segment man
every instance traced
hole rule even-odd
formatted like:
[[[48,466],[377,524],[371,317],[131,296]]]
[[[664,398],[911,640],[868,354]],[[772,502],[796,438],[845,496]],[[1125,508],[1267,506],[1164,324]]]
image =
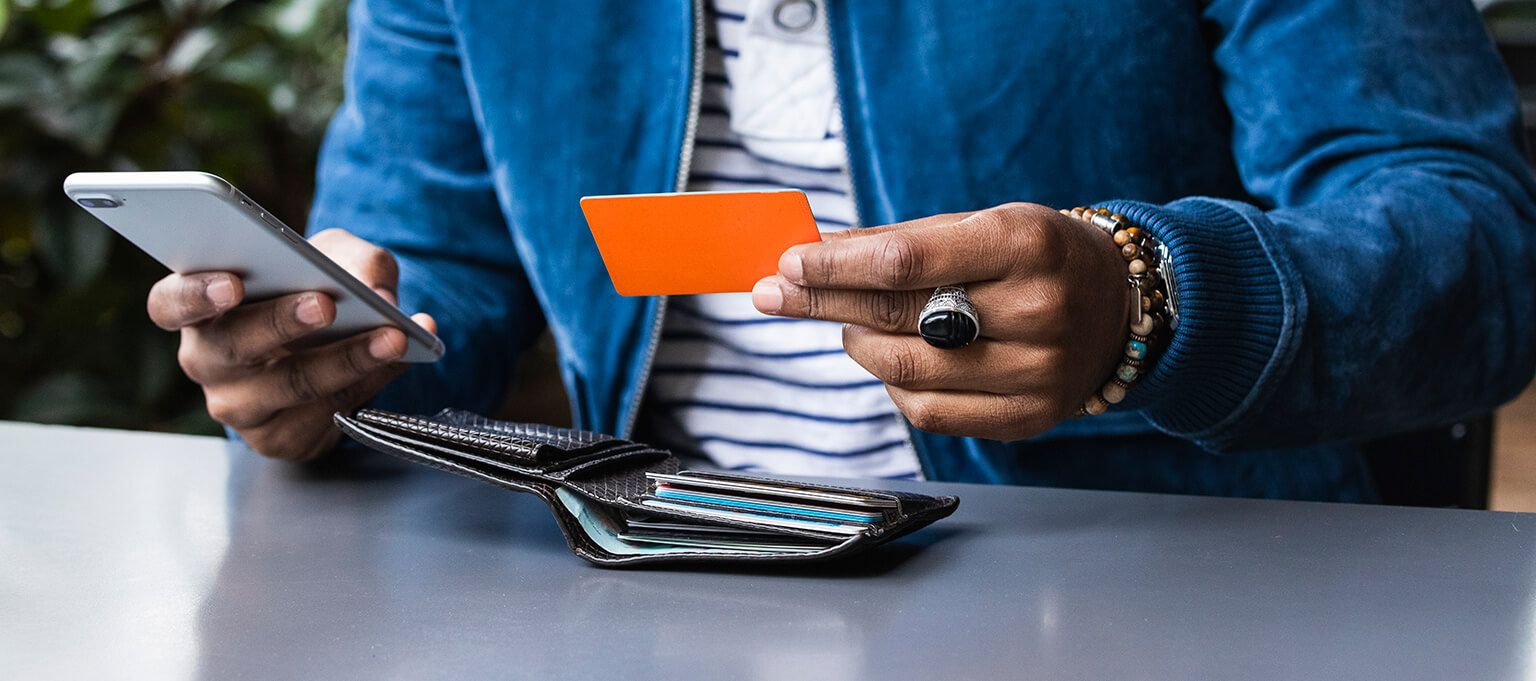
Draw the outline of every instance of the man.
[[[355,0],[345,103],[335,118],[321,159],[312,241],[358,276],[399,301],[448,344],[443,361],[402,372],[403,335],[385,328],[323,349],[288,354],[282,346],[333,319],[332,301],[314,292],[242,306],[240,281],[225,272],[166,278],[149,296],[152,318],[183,335],[181,366],[205,388],[210,413],[265,455],[302,461],[336,446],[329,414],[367,402],[399,412],[494,408],[513,360],[549,325],[578,427],[650,438],[734,469],[1357,500],[1373,494],[1352,441],[1483,413],[1515,394],[1533,375],[1533,184],[1516,145],[1514,93],[1470,4],[1424,0],[1217,0],[1210,2],[995,0],[924,3],[818,0],[644,3],[586,0],[512,6],[487,0]],[[807,187],[828,241],[791,250],[750,296],[626,300],[615,295],[578,209],[579,196],[784,185]],[[1100,205],[1166,244],[1180,324],[1111,414],[1072,419],[1105,386],[1127,346],[1126,264],[1106,234],[1055,209]],[[934,286],[965,283],[982,320],[982,339],[959,350],[933,348],[917,336],[917,313]]]

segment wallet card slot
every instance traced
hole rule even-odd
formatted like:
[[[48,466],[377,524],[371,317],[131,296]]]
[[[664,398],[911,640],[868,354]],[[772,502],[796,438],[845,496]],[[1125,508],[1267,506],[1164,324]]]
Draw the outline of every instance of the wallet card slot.
[[[621,447],[615,447],[599,454],[585,457],[574,457],[545,470],[546,475],[563,479],[571,479],[596,475],[621,462],[627,466],[638,465],[648,461],[659,461],[669,457],[670,453],[664,450],[659,450],[643,444],[627,442]]]
[[[809,557],[836,547],[838,544],[830,544],[806,551],[782,554],[763,553],[759,551],[716,548],[636,544],[622,539],[623,521],[611,514],[609,504],[594,504],[592,498],[577,494],[570,489],[562,487],[555,490],[558,502],[575,522],[587,540],[599,549],[618,560],[660,556],[681,557],[756,559],[775,556]]]
[[[625,498],[611,502],[625,508],[631,512],[656,517],[660,517],[768,532],[801,536],[840,543],[851,538],[871,535],[868,528],[854,534],[842,534],[793,528],[721,517],[669,508],[663,508],[644,505],[637,500]]]
[[[772,484],[785,485],[803,489],[821,491],[873,498],[894,502],[894,507],[882,509],[884,518],[881,523],[894,522],[907,515],[903,507],[903,495],[872,489],[856,488],[818,483],[785,480],[713,471],[687,470],[682,473],[683,476],[714,480],[737,481],[758,484]]]

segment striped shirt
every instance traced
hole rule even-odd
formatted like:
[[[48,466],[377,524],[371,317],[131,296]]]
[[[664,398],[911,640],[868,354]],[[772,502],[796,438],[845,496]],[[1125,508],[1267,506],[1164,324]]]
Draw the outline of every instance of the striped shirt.
[[[906,427],[882,383],[850,359],[841,346],[841,323],[774,317],[758,313],[745,293],[673,297],[669,302],[647,396],[649,430],[667,446],[727,469],[847,477],[916,478],[921,473]],[[688,191],[751,190],[788,187],[804,190],[822,232],[852,228],[857,223],[823,20],[817,18],[819,37],[777,40],[767,17],[747,17],[749,0],[712,0],[706,28],[703,91]]]

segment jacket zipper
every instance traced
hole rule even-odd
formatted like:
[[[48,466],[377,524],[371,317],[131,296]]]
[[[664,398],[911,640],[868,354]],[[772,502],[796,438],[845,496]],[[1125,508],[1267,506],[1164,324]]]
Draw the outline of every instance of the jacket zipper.
[[[865,227],[858,197],[858,186],[852,154],[848,144],[851,129],[848,124],[847,103],[843,97],[838,60],[836,33],[832,27],[831,13],[827,12],[826,30],[827,30],[834,88],[838,98],[838,114],[843,130],[845,153],[845,168],[849,178],[849,199],[852,204],[856,229]],[[904,425],[902,431],[917,460],[923,479],[930,481],[933,477],[924,454],[917,444],[909,426]],[[823,0],[829,3],[836,0]]]
[[[690,172],[699,117],[703,80],[704,42],[704,17],[703,0],[690,0],[692,29],[691,76],[684,133],[674,185],[676,192],[685,191]],[[619,436],[623,438],[632,437],[644,398],[663,327],[668,298],[660,296],[653,317],[648,344],[644,357],[640,379],[631,407]]]

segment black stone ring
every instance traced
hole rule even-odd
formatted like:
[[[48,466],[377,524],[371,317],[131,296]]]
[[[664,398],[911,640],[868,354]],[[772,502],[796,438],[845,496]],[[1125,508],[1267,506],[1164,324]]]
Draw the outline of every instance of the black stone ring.
[[[918,327],[919,335],[932,346],[945,349],[954,349],[964,347],[975,341],[980,336],[980,326],[977,311],[962,285],[947,285],[938,287],[922,310]]]

